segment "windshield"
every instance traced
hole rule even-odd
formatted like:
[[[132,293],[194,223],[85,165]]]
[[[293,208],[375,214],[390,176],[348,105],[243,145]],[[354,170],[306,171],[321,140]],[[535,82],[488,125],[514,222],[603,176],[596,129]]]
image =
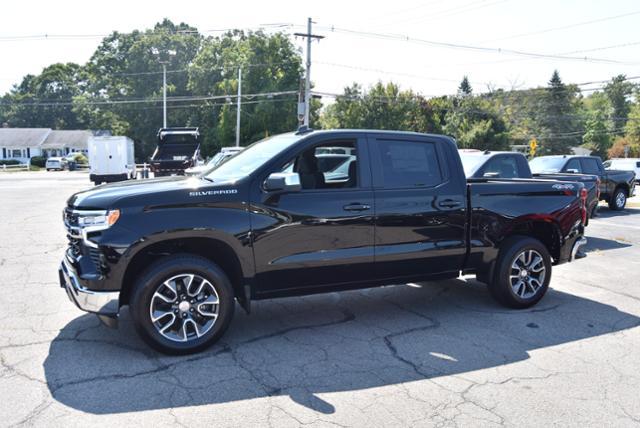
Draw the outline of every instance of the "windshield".
[[[533,159],[529,162],[530,168],[533,174],[546,173],[554,173],[559,172],[562,168],[567,158],[561,157],[539,157]]]
[[[285,150],[301,138],[294,134],[283,134],[278,136],[273,137],[262,140],[251,145],[239,153],[233,156],[213,169],[206,172],[203,176],[208,179],[213,181],[226,180],[236,180],[245,177],[263,165],[276,155]]]
[[[486,157],[482,155],[477,155],[461,154],[460,156],[462,161],[464,172],[467,177],[471,176],[483,163]]]

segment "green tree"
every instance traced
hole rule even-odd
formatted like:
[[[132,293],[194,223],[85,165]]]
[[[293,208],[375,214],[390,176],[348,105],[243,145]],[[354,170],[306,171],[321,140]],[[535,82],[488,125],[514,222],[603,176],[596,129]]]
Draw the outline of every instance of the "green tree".
[[[123,130],[137,142],[136,152],[140,158],[144,158],[150,154],[154,148],[157,131],[162,125],[162,66],[159,61],[166,62],[167,74],[167,97],[189,96],[187,69],[198,52],[202,38],[195,28],[183,23],[177,25],[166,18],[151,29],[126,33],[115,32],[105,38],[85,66],[90,79],[83,97],[77,99],[76,111],[94,128],[105,128],[119,133]],[[189,107],[175,103],[169,103],[168,116],[168,126],[180,126],[199,125],[191,122],[192,117]],[[137,101],[130,103],[118,103],[122,99]],[[175,55],[168,54],[175,51]]]
[[[23,78],[21,83],[14,86],[12,90],[3,97],[4,109],[2,122],[6,122],[10,127],[48,127],[56,129],[67,129],[80,127],[81,124],[73,111],[71,100],[74,96],[81,94],[86,84],[86,76],[79,64],[69,63],[56,63],[43,69],[39,76],[28,75]]]
[[[636,103],[631,106],[627,122],[625,128],[625,136],[635,141],[640,142],[640,99]]]
[[[466,96],[466,97],[454,99],[444,118],[444,133],[457,139],[458,147],[485,150],[507,150],[509,146],[509,136],[506,124],[499,114],[492,110],[491,101],[480,97]]]
[[[606,158],[608,150],[611,148],[612,140],[607,125],[607,121],[604,113],[596,110],[586,122],[585,127],[585,132],[583,136],[583,140],[586,147],[592,150],[592,154]]]
[[[544,93],[540,100],[540,108],[536,118],[541,130],[538,138],[541,142],[539,151],[543,154],[565,154],[570,153],[572,147],[581,145],[582,126],[578,113],[578,109],[580,102],[577,96],[579,90],[573,85],[565,85],[562,81],[557,70],[555,70]]]
[[[472,88],[467,76],[465,75],[462,80],[458,88],[458,96],[462,96],[462,97],[471,95],[472,93]]]
[[[625,75],[621,74],[616,76],[605,86],[604,91],[612,106],[611,117],[613,131],[618,134],[622,134],[627,121],[631,105],[630,98],[634,91],[635,85],[627,80]]]
[[[300,55],[287,35],[279,33],[267,35],[262,32],[251,32],[233,31],[219,37],[207,38],[203,43],[189,70],[189,88],[193,93],[212,96],[236,96],[238,84],[238,68],[242,67],[242,94],[274,93],[298,90],[302,68]],[[297,128],[297,94],[285,94],[266,97],[243,97],[241,111],[241,144],[248,144],[263,138],[268,135],[291,131]],[[236,103],[235,97],[228,102],[223,98],[204,103],[199,111],[208,128],[205,134],[205,151],[211,153],[220,146],[231,145],[235,139],[236,115]],[[311,123],[317,120],[318,103],[312,102]]]
[[[358,128],[404,130],[419,132],[437,132],[441,131],[439,118],[435,115],[434,104],[411,91],[404,91],[396,84],[392,82],[386,83],[378,82],[365,92],[357,82],[345,88],[342,95],[337,97],[334,103],[327,106],[321,120],[322,126],[326,128]]]

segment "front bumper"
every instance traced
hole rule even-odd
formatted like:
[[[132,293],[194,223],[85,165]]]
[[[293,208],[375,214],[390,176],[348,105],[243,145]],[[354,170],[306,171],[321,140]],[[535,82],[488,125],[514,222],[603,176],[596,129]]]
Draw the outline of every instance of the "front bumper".
[[[77,272],[67,260],[65,256],[59,268],[59,274],[60,286],[65,289],[70,300],[79,308],[84,311],[112,317],[117,317],[119,310],[119,291],[94,291],[83,287],[80,282]]]

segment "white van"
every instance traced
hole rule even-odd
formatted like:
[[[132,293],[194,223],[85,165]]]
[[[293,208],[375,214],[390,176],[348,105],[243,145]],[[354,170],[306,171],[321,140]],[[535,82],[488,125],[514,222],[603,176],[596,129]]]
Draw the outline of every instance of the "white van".
[[[130,138],[122,136],[110,136],[108,137],[91,137],[88,142],[88,155],[90,167],[90,180],[96,184],[100,184],[104,182],[109,182],[122,181],[135,178],[136,169],[134,155],[134,143]]]
[[[640,182],[640,158],[616,158],[605,161],[603,164],[605,169],[629,171],[635,171],[635,178],[637,182]]]

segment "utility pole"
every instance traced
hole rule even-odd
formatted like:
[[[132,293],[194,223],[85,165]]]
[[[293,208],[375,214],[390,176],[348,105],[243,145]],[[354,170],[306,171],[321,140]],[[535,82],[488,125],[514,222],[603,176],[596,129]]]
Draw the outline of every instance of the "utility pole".
[[[321,40],[325,36],[316,35],[312,34],[312,20],[309,16],[307,23],[307,33],[294,33],[295,36],[303,37],[307,39],[307,49],[305,81],[304,116],[303,125],[308,127],[309,125],[310,104],[311,94],[310,95],[311,88],[310,84],[311,82],[310,78],[311,60],[311,45],[312,39]]]
[[[163,128],[167,128],[167,107],[166,100],[167,102],[166,93],[166,62],[162,62],[163,72]]]
[[[238,70],[238,82],[237,105],[236,129],[236,141],[235,146],[238,147],[240,146],[240,133],[241,111],[241,102],[242,80],[242,70],[241,66]]]

